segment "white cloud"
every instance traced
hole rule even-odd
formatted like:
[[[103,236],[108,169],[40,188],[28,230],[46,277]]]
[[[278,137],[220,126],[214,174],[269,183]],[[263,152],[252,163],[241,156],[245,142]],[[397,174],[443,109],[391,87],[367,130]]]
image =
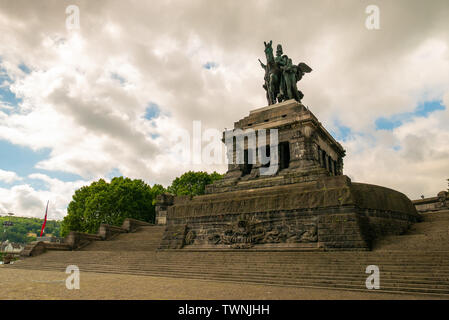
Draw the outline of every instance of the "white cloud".
[[[413,198],[417,198],[422,194],[429,197],[434,196],[440,191],[447,188],[446,180],[449,176],[449,130],[447,130],[447,122],[449,118],[449,108],[446,104],[446,110],[435,112],[426,118],[417,118],[391,131],[382,130],[374,133],[375,145],[368,138],[361,136],[356,136],[345,143],[348,155],[345,164],[345,172],[350,173],[351,177],[356,181],[381,185],[401,191]],[[395,146],[400,146],[400,150],[394,150]]]
[[[47,188],[39,189],[34,188],[30,183],[26,183],[15,185],[10,188],[0,188],[0,212],[12,212],[17,216],[22,216],[43,218],[47,201],[49,201],[48,219],[59,220],[63,218],[66,214],[66,210],[67,206],[71,200],[74,191],[84,185],[89,185],[92,181],[79,180],[72,182],[66,182],[52,178],[44,174],[36,173],[28,175],[27,182],[31,180],[41,181]]]
[[[11,171],[7,171],[0,169],[0,181],[6,182],[7,183],[11,183],[15,181],[22,180],[22,178],[17,175],[17,173]]]

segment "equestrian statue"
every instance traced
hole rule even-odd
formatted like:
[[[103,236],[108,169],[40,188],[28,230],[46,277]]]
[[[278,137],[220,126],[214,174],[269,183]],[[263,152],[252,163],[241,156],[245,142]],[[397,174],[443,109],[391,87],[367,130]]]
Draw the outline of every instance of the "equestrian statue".
[[[297,65],[294,65],[288,56],[283,54],[282,45],[278,44],[276,50],[276,57],[273,56],[272,40],[269,42],[264,42],[265,48],[265,54],[267,63],[265,64],[259,59],[260,64],[265,71],[264,82],[263,88],[266,90],[266,97],[269,105],[291,99],[294,99],[300,103],[304,95],[297,87],[297,82],[300,81],[305,73],[309,73],[313,70],[308,65],[302,62]]]

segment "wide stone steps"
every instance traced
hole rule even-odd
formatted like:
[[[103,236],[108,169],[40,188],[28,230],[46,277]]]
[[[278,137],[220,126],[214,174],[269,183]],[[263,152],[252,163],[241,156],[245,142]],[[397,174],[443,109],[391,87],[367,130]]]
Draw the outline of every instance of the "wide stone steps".
[[[365,278],[356,279],[354,278],[346,279],[342,278],[308,277],[299,278],[283,277],[279,277],[275,279],[260,276],[246,277],[241,275],[237,276],[231,276],[226,273],[205,273],[201,275],[188,273],[186,271],[182,271],[175,273],[171,273],[156,270],[151,273],[136,269],[132,269],[120,272],[123,274],[136,274],[150,276],[160,276],[192,278],[206,280],[219,278],[223,280],[230,280],[246,282],[257,282],[277,284],[306,284],[310,285],[331,284],[342,286],[349,286],[353,288],[365,289]],[[425,290],[425,292],[446,293],[448,292],[448,286],[438,285],[431,283],[416,283],[404,282],[402,283],[395,280],[382,280],[381,282],[382,290],[390,290],[394,288],[411,288],[414,292],[417,289]],[[113,269],[103,269],[99,270],[93,269],[83,270],[87,272],[108,273],[117,273],[117,270]],[[52,270],[54,269],[46,268]]]
[[[403,271],[412,270],[423,270],[421,271],[432,270],[449,271],[449,266],[447,262],[443,263],[436,263],[432,264],[428,263],[414,263],[413,261],[409,261],[413,265],[402,265],[401,262],[395,263],[388,261],[368,261],[362,262],[358,261],[350,262],[329,262],[323,261],[319,262],[309,261],[276,262],[262,261],[237,261],[223,260],[202,262],[197,260],[187,261],[168,259],[166,260],[153,257],[153,259],[147,262],[139,259],[115,258],[117,259],[79,259],[68,257],[67,259],[61,260],[55,259],[57,260],[49,259],[43,264],[51,262],[71,262],[86,263],[88,262],[99,263],[103,262],[108,263],[116,263],[141,264],[143,265],[148,264],[152,265],[156,264],[160,265],[164,264],[183,265],[216,265],[220,266],[224,265],[229,266],[234,265],[257,266],[264,266],[268,268],[292,267],[296,266],[306,268],[308,267],[329,269],[329,263],[333,264],[332,268],[339,268],[347,267],[351,269],[357,266],[361,268],[365,268],[369,265],[377,265],[383,269],[398,269]],[[39,265],[34,262],[30,262],[31,265]],[[25,264],[28,262],[20,262]]]
[[[433,222],[437,221],[438,222],[445,221],[449,223],[449,210],[441,210],[443,211],[436,212],[432,212],[423,214],[424,218],[424,222]]]
[[[250,275],[254,273],[273,276],[274,272],[278,276],[288,276],[292,275],[297,276],[307,275],[307,277],[332,277],[336,279],[345,278],[345,277],[366,279],[367,275],[364,269],[340,270],[330,272],[325,270],[321,271],[313,270],[305,270],[300,268],[296,269],[290,269],[286,271],[276,271],[253,267],[244,270],[240,267],[216,267],[200,265],[177,266],[175,265],[133,265],[127,266],[126,268],[111,266],[111,264],[83,263],[80,267],[87,269],[94,269],[99,270],[103,269],[107,270],[111,269],[118,270],[126,269],[127,270],[140,270],[145,271],[156,270],[160,270],[178,272],[187,271],[192,272],[196,270],[201,272],[206,271],[222,272],[227,274],[238,271],[240,275],[246,274]],[[424,276],[420,273],[408,273],[388,272],[381,269],[381,274],[387,279],[398,279],[409,280],[416,283],[428,283],[435,282],[439,284],[443,281],[449,281],[449,276],[430,275]],[[64,269],[67,265],[56,262],[50,262],[40,267],[48,267],[58,269]]]
[[[354,290],[366,290],[365,281],[368,276],[365,272],[366,266],[374,264],[379,266],[381,277],[381,290],[387,292],[405,292],[441,294],[449,294],[449,252],[425,252],[410,254],[391,252],[376,253],[318,252],[313,253],[293,252],[149,252],[115,252],[99,251],[95,252],[76,251],[72,252],[50,252],[38,257],[18,262],[15,266],[21,268],[64,271],[68,264],[77,264],[82,272],[117,273],[172,277],[181,277],[194,279],[232,281],[271,284],[318,287],[343,288]]]
[[[441,211],[422,214],[423,218],[423,222],[412,225],[409,231],[406,235],[392,236],[386,237],[378,241],[375,244],[374,248],[377,250],[398,250],[410,252],[416,251],[439,250],[449,250],[449,211]]]
[[[360,279],[351,277],[347,280],[332,277],[330,278],[320,278],[316,279],[309,277],[298,278],[286,277],[269,277],[252,274],[249,275],[245,274],[231,274],[225,270],[221,273],[217,272],[211,272],[206,269],[199,273],[193,273],[188,270],[166,271],[158,269],[150,270],[143,270],[130,268],[126,270],[109,266],[99,268],[83,268],[80,270],[86,272],[109,273],[115,273],[139,275],[156,276],[183,278],[205,280],[209,280],[232,281],[250,283],[297,286],[302,287],[331,288],[357,290],[367,290],[365,286],[365,278],[360,277]],[[391,292],[425,293],[444,295],[449,294],[449,285],[445,286],[428,283],[414,283],[406,282],[404,283],[393,280],[389,281],[381,278],[381,290],[376,291]],[[44,270],[55,270],[54,267],[49,266],[41,268]],[[66,269],[60,269],[61,272]]]
[[[161,269],[168,270],[188,270],[202,272],[202,270],[224,270],[227,272],[244,272],[241,270],[248,270],[252,272],[267,274],[273,274],[273,272],[264,272],[264,270],[259,267],[249,268],[245,266],[232,268],[207,265],[195,265],[181,266],[164,264],[142,265],[136,264],[125,268],[121,267],[117,269],[128,269],[135,268],[145,270]],[[394,270],[395,269],[380,268],[381,275],[394,276],[394,278],[400,278],[409,279],[413,278],[426,280],[435,279],[439,281],[448,281],[448,271],[434,270],[427,271],[423,273],[426,270],[410,270],[406,271],[398,269]],[[276,275],[283,274],[321,274],[337,276],[343,274],[350,274],[356,276],[362,274],[366,277],[364,267],[357,270],[346,268],[338,269],[330,272],[323,268],[319,269],[313,268],[300,268],[292,268],[287,271],[282,271],[275,272]],[[47,264],[38,266],[34,265],[22,265],[17,267],[24,268],[32,268],[48,266],[53,266],[63,268],[70,264],[76,264],[74,263],[58,263],[48,262]],[[100,269],[111,264],[91,264],[85,263],[81,264],[77,263],[81,267],[97,267]]]
[[[120,234],[113,239],[106,241],[96,241],[83,248],[82,251],[113,251],[115,252],[124,250],[127,251],[155,251],[159,246],[165,227],[161,226],[141,226],[136,232]]]
[[[449,297],[449,241],[445,241],[446,237],[446,226],[449,226],[449,212],[445,214],[433,213],[425,216],[423,223],[414,225],[409,235],[388,237],[380,242],[374,251],[331,252],[305,251],[269,251],[247,250],[214,251],[210,250],[198,251],[173,250],[157,251],[165,227],[151,226],[141,228],[134,233],[121,234],[109,241],[97,241],[79,251],[49,251],[37,257],[27,258],[7,267],[29,269],[65,271],[66,266],[73,264],[78,266],[82,272],[109,273],[225,281],[260,284],[366,291],[365,282],[368,276],[365,272],[367,265],[377,265],[380,270],[380,284],[382,292],[436,294]]]
[[[367,274],[361,273],[323,274],[317,273],[311,274],[301,271],[265,273],[260,269],[252,270],[243,268],[239,269],[232,269],[227,268],[216,270],[209,267],[182,267],[172,268],[157,266],[143,268],[138,266],[123,268],[109,264],[105,265],[79,265],[81,272],[111,273],[118,274],[130,274],[139,275],[172,277],[193,279],[231,281],[264,284],[300,286],[305,286],[321,288],[338,288],[352,290],[356,289],[361,290],[366,290],[365,285]],[[386,273],[381,270],[381,291],[388,292],[404,292],[441,294],[449,295],[449,282],[441,278],[428,276],[421,278],[415,277],[411,279],[406,277],[389,277]],[[56,265],[44,265],[39,267],[40,270],[52,270],[65,271],[67,264],[58,264]]]
[[[421,265],[426,266],[449,266],[449,252],[438,253],[426,255],[426,253],[414,255],[401,255],[390,254],[355,256],[344,254],[317,253],[313,255],[309,255],[302,253],[298,253],[287,255],[280,252],[262,253],[256,252],[235,254],[229,253],[217,253],[154,252],[137,251],[133,252],[119,252],[97,251],[94,253],[84,251],[60,252],[51,251],[40,257],[36,257],[28,261],[35,263],[40,260],[50,261],[54,259],[86,261],[100,261],[104,259],[113,262],[117,260],[122,260],[132,263],[138,261],[144,261],[148,260],[155,261],[193,262],[204,259],[209,263],[237,263],[242,262],[255,264],[259,263],[268,264],[272,263],[281,265],[294,264],[337,264],[341,263],[354,265],[352,264],[369,265],[367,264],[395,265],[400,264],[402,268],[416,267]]]
[[[126,262],[131,264],[140,263],[158,264],[165,263],[183,264],[186,265],[192,264],[223,265],[229,266],[243,264],[249,266],[265,266],[269,267],[292,266],[311,266],[328,268],[345,266],[346,265],[350,267],[359,266],[366,267],[367,265],[376,264],[382,267],[398,266],[401,270],[414,269],[419,269],[428,270],[428,268],[437,268],[440,270],[448,269],[449,265],[449,261],[420,261],[406,260],[396,261],[376,259],[362,260],[336,260],[330,261],[325,259],[321,260],[266,260],[252,259],[248,260],[244,259],[218,259],[203,256],[196,259],[185,259],[174,257],[161,257],[156,255],[148,256],[143,255],[139,258],[130,256],[116,255],[109,257],[101,256],[98,251],[96,257],[81,256],[70,254],[70,252],[66,255],[62,255],[60,251],[57,253],[61,257],[49,256],[44,259],[37,259],[33,261],[30,259],[22,260],[21,263],[29,263],[36,266],[41,261],[45,263],[52,261],[56,261],[66,262],[70,261],[82,263],[89,262],[99,263],[103,261],[110,263],[119,263]],[[332,263],[332,267],[328,266]]]
[[[350,272],[355,270],[364,272],[369,263],[363,264],[334,264],[331,269],[328,264],[315,264],[311,263],[293,264],[243,263],[216,263],[195,263],[162,261],[144,262],[137,261],[115,260],[111,261],[107,260],[101,260],[92,262],[67,259],[64,262],[60,261],[54,261],[50,260],[41,264],[31,263],[29,264],[20,262],[16,264],[26,267],[28,265],[37,267],[51,263],[76,264],[82,265],[85,264],[95,264],[102,265],[107,264],[132,265],[144,267],[149,266],[156,266],[161,268],[165,268],[173,266],[181,266],[185,268],[190,267],[199,267],[206,266],[210,268],[217,268],[224,267],[232,271],[234,266],[247,269],[260,268],[279,270],[285,269],[285,270],[308,271],[312,270],[319,271],[338,270],[338,272]],[[405,266],[390,264],[375,264],[384,272],[408,273],[412,273],[424,275],[429,274],[438,274],[439,276],[449,274],[449,266],[445,265],[439,266],[432,265],[410,266]]]

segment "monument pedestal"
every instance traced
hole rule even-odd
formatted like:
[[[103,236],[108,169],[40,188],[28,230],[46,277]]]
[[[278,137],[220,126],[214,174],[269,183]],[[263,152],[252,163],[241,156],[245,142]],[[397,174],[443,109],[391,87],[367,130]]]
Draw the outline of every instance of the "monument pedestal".
[[[166,207],[167,215],[167,227],[159,249],[218,249],[285,250],[312,248],[330,250],[369,250],[374,240],[386,235],[403,233],[420,218],[410,200],[402,193],[383,187],[352,182],[348,177],[343,175],[343,159],[345,152],[341,145],[329,134],[313,114],[301,104],[293,100],[251,111],[250,115],[235,123],[233,132],[247,133],[250,128],[257,134],[258,129],[278,129],[279,167],[273,175],[260,175],[261,163],[249,164],[246,156],[244,164],[237,164],[234,151],[225,177],[206,187],[206,195],[192,197],[175,197],[171,205]],[[245,153],[256,152],[245,143]]]

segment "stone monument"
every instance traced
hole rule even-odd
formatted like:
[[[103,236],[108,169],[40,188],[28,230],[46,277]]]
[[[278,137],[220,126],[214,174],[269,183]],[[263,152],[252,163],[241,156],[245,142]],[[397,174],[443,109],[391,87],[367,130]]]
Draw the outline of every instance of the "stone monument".
[[[166,195],[159,197],[157,214],[167,226],[159,249],[208,250],[238,249],[261,250],[369,250],[375,240],[385,235],[401,234],[420,218],[412,202],[402,193],[385,187],[353,182],[343,174],[343,161],[345,150],[322,125],[310,110],[300,103],[302,94],[296,95],[296,81],[281,80],[279,72],[266,72],[283,64],[276,61],[285,61],[286,70],[291,67],[291,60],[283,58],[282,47],[278,46],[277,59],[262,66],[266,69],[264,87],[267,92],[268,106],[250,111],[249,115],[234,123],[234,129],[223,132],[223,142],[227,145],[228,161],[228,170],[223,178],[206,187],[206,194],[194,197],[184,196],[175,197]],[[272,41],[264,46],[268,59]]]

